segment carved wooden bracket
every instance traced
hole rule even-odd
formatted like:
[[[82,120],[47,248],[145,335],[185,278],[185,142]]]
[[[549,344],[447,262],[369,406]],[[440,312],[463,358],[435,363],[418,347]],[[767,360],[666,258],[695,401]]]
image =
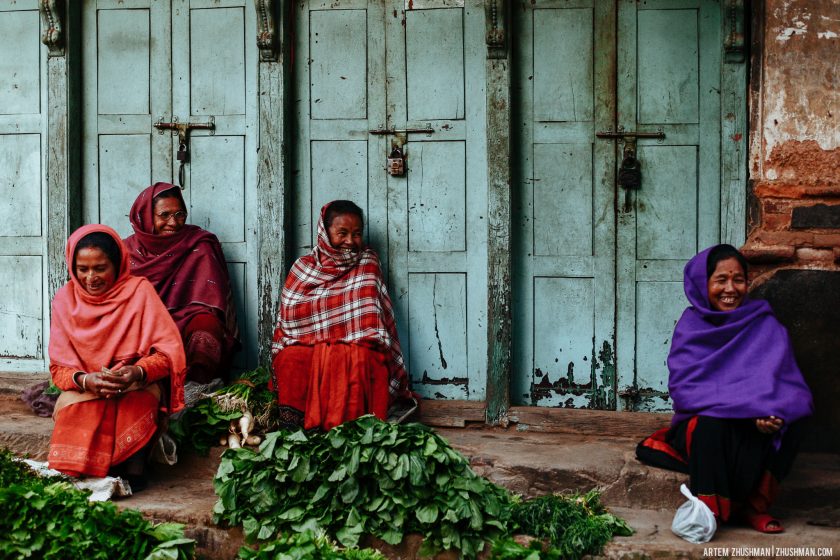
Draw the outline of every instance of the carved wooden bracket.
[[[62,23],[64,8],[62,0],[40,0],[39,5],[39,11],[43,29],[42,38],[42,42],[49,48],[48,57],[61,57],[65,55],[64,42],[64,31]]]
[[[275,9],[275,0],[256,0],[254,3],[257,14],[257,44],[260,51],[260,61],[277,61],[276,38]]]
[[[745,17],[745,0],[726,0],[724,19],[724,43],[725,61],[728,63],[737,63],[744,62],[746,58]]]
[[[507,58],[507,40],[506,25],[507,11],[506,7],[507,3],[505,0],[485,0],[486,28],[486,40],[488,51],[488,58],[493,59],[502,59]]]

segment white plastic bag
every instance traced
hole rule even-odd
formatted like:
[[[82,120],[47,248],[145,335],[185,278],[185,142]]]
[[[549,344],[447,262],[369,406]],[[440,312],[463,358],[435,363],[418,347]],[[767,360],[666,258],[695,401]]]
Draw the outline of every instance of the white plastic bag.
[[[709,542],[713,537],[717,527],[715,517],[708,506],[690,492],[686,485],[682,484],[680,488],[681,493],[689,500],[679,507],[674,517],[671,528],[676,535],[694,544]]]

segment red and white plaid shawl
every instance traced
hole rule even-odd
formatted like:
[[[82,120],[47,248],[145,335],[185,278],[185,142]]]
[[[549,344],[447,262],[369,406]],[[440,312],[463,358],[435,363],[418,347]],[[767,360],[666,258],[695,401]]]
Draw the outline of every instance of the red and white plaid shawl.
[[[409,396],[408,377],[397,334],[392,304],[382,274],[378,254],[366,246],[359,254],[334,248],[330,244],[324,221],[329,202],[322,208],[318,226],[317,244],[309,254],[297,259],[288,275],[282,292],[272,346],[274,356],[285,347],[297,344],[312,345],[319,342],[351,342],[371,345],[390,354],[390,392],[392,397]]]

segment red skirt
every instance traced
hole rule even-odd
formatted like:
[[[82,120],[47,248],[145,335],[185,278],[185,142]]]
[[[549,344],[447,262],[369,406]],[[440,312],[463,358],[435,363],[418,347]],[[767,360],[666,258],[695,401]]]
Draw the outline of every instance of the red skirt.
[[[105,477],[111,467],[125,461],[145,446],[155,434],[159,399],[145,389],[126,393],[116,398],[87,400],[63,407],[55,414],[55,425],[51,440],[48,461],[50,467],[72,476],[86,475],[98,477]]]
[[[301,426],[305,429],[319,428],[327,430],[366,414],[373,414],[383,420],[387,418],[389,402],[389,360],[385,353],[363,345],[344,343],[319,343],[313,346],[293,345],[282,350],[273,360],[274,387],[277,393],[282,422],[289,427]]]

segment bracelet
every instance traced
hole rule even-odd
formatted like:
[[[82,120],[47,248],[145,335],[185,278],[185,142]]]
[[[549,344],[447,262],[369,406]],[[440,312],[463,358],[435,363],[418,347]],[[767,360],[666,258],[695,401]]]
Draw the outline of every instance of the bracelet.
[[[89,374],[85,373],[82,378],[82,386],[83,392],[86,392],[86,381]]]
[[[79,383],[78,378],[80,375],[84,375],[84,372],[78,371],[72,375],[72,380],[73,384],[77,387],[79,391],[84,392],[85,389],[84,389],[83,385]]]
[[[140,383],[145,383],[147,378],[147,374],[145,370],[142,366],[137,366],[140,370],[141,372]]]

